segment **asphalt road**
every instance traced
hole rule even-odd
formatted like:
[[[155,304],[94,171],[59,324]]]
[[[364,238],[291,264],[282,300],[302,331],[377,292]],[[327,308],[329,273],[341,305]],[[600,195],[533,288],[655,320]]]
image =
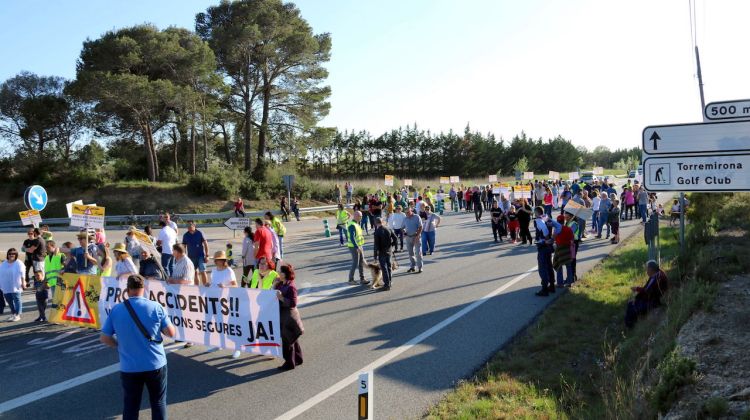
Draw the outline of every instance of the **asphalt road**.
[[[469,377],[512,337],[525,327],[554,299],[533,296],[539,285],[535,247],[493,243],[488,215],[478,224],[470,214],[446,215],[438,232],[435,255],[425,257],[425,271],[421,274],[406,274],[408,256],[397,255],[402,268],[396,272],[391,292],[380,292],[346,284],[350,258],[347,249],[339,246],[337,236],[322,238],[321,221],[290,223],[285,258],[298,268],[298,282],[303,295],[300,308],[306,331],[301,341],[306,362],[296,370],[282,373],[276,369],[281,361],[247,354],[234,361],[227,350],[208,353],[200,345],[189,349],[169,343],[169,414],[174,418],[279,418],[332,419],[356,417],[356,374],[374,368],[374,405],[377,418],[419,418],[461,379]],[[10,419],[49,418],[101,419],[118,417],[121,412],[121,395],[116,352],[99,344],[96,331],[33,323],[36,313],[32,295],[25,295],[23,321],[0,325],[0,417]],[[615,248],[604,239],[584,241],[578,255],[578,275],[590,269]],[[221,249],[232,233],[219,228],[206,230],[212,251]],[[621,238],[643,231],[637,220],[621,223]],[[0,234],[0,250],[20,243],[21,234]],[[146,395],[141,416],[150,418]],[[366,255],[371,258],[371,238],[367,238]]]

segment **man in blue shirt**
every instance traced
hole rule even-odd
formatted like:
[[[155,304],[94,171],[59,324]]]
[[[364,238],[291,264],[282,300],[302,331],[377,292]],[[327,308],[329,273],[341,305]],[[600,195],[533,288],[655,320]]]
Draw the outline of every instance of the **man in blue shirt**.
[[[208,281],[205,264],[207,262],[208,250],[208,244],[201,231],[197,230],[195,223],[191,221],[188,225],[188,230],[183,236],[182,242],[186,249],[187,255],[193,264],[198,273],[198,278],[200,279],[200,283],[195,283],[206,286]]]
[[[144,297],[144,279],[139,275],[132,275],[127,279],[128,301],[133,310],[132,315],[124,302],[114,306],[101,331],[100,342],[118,350],[120,362],[121,378],[124,396],[123,420],[138,419],[142,393],[144,384],[148,390],[153,419],[166,419],[167,363],[166,356],[162,343],[162,334],[173,338],[175,334],[175,329],[162,306]],[[136,318],[141,322],[143,331],[136,322]]]
[[[76,261],[77,271],[78,274],[96,275],[98,267],[98,262],[96,258],[98,251],[98,246],[94,243],[86,232],[80,232],[77,236],[80,247],[71,249],[71,254]]]

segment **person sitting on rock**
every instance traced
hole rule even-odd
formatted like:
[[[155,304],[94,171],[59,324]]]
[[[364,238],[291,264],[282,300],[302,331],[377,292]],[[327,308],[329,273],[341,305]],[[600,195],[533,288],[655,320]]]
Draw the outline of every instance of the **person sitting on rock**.
[[[651,310],[661,305],[661,299],[667,289],[668,280],[666,274],[660,268],[657,262],[653,260],[649,260],[646,265],[648,280],[643,287],[634,287],[631,289],[635,294],[634,298],[628,302],[625,317],[625,323],[628,328],[633,327],[638,317],[646,314]]]

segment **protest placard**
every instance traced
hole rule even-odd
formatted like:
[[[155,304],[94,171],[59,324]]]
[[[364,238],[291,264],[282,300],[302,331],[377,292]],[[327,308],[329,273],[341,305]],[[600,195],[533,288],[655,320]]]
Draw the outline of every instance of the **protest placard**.
[[[523,175],[523,179],[526,180],[533,180],[534,178],[534,172],[524,172]]]
[[[103,229],[104,227],[105,208],[91,205],[81,205],[73,204],[72,209],[70,226],[85,228],[99,228]]]
[[[488,178],[488,182],[493,183],[497,182],[497,179],[498,181],[497,175],[489,175]]]
[[[412,180],[410,179],[405,179],[403,182],[404,186],[412,186]]]
[[[458,176],[450,176],[450,183],[459,183],[460,181],[460,177]]]
[[[441,184],[449,184],[450,182],[450,177],[445,177],[441,176],[439,182]]]
[[[52,300],[56,307],[51,309],[50,322],[68,325],[97,329],[101,328],[100,318],[98,313],[101,285],[100,276],[81,275],[73,273],[66,273],[58,280]]]
[[[38,227],[42,223],[42,219],[39,210],[28,210],[19,212],[19,216],[20,216],[23,226],[31,226]]]
[[[394,176],[392,175],[385,175],[384,184],[386,186],[393,186],[394,184]]]

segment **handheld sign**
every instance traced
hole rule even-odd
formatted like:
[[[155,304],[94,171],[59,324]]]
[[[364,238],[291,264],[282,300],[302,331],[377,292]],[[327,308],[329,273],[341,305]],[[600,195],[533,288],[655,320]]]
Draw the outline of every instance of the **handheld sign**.
[[[387,186],[393,186],[394,184],[394,176],[392,175],[385,175],[384,180],[384,185]]]
[[[18,213],[21,219],[23,226],[31,225],[37,228],[42,222],[41,216],[39,211],[35,210],[29,210],[27,211],[22,211]]]
[[[360,374],[358,384],[358,420],[364,420],[373,419],[373,371],[369,371]]]
[[[493,183],[497,182],[497,175],[489,175],[488,178],[488,182]]]
[[[24,203],[29,210],[33,210],[42,211],[46,207],[48,200],[47,192],[44,188],[38,185],[34,185],[29,187],[25,190],[24,197]]]
[[[460,181],[460,177],[458,176],[451,176],[449,177],[450,183],[459,183]]]
[[[412,186],[412,180],[410,179],[406,179],[403,181],[403,185],[406,186]]]
[[[104,228],[105,207],[100,207],[89,205],[73,205],[70,226],[85,228]]]
[[[523,175],[523,179],[526,180],[533,180],[534,178],[534,172],[524,172]]]
[[[439,183],[442,184],[449,184],[450,182],[450,177],[445,177],[441,176],[439,180]]]

